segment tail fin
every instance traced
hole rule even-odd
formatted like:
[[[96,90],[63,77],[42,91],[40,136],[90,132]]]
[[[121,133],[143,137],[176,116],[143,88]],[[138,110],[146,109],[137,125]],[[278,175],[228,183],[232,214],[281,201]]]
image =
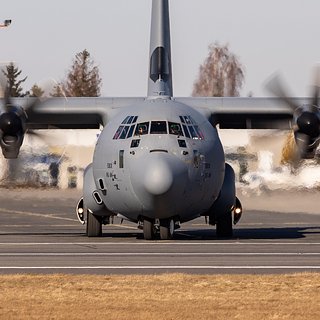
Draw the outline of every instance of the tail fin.
[[[163,96],[173,97],[172,80],[171,55],[170,32],[169,9],[168,0],[152,0],[152,18],[151,25],[150,48],[150,59],[148,86],[148,97]]]

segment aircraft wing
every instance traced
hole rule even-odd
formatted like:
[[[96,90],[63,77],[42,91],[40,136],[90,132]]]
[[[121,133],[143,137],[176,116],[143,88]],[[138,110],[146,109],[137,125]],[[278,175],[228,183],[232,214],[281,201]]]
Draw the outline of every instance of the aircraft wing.
[[[98,97],[96,98],[53,98],[40,102],[33,98],[12,99],[11,103],[22,107],[25,111],[27,116],[26,125],[28,129],[94,129],[105,125],[119,110],[121,108],[138,103],[145,100],[145,98],[104,98]],[[31,105],[33,107],[27,107]]]
[[[222,129],[291,129],[293,124],[292,123],[294,111],[286,102],[283,98],[257,98],[251,97],[245,98],[239,97],[225,98],[196,98],[191,97],[189,98],[177,98],[174,100],[188,105],[196,109],[207,116],[210,121],[213,125],[218,125]],[[310,98],[292,98],[291,100],[297,105],[303,105],[312,103]]]
[[[28,129],[97,129],[101,126],[105,126],[112,117],[117,114],[122,107],[137,104],[146,98],[54,98],[43,101],[36,98],[12,98],[5,96],[0,102],[0,147],[5,158],[10,159],[17,159],[25,134]]]

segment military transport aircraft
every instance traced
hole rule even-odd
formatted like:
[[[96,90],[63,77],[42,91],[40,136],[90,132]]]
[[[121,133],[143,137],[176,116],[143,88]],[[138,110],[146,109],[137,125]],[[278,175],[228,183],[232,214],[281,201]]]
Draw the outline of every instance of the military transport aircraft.
[[[109,223],[110,217],[117,215],[136,223],[143,231],[145,239],[154,239],[159,232],[161,240],[171,239],[175,230],[181,223],[203,216],[208,216],[210,225],[215,225],[218,237],[232,237],[233,224],[238,222],[242,214],[241,202],[236,198],[234,170],[225,162],[224,151],[219,138],[217,128],[280,129],[293,129],[301,157],[312,157],[319,143],[320,129],[320,113],[317,87],[312,98],[286,98],[280,84],[273,82],[273,90],[281,97],[275,98],[173,98],[170,38],[169,7],[168,0],[153,0],[147,98],[63,98],[51,99],[41,103],[30,98],[18,99],[11,99],[8,95],[2,100],[0,120],[0,144],[5,158],[17,158],[25,134],[36,129],[84,129],[103,128],[96,145],[92,163],[84,171],[83,197],[77,205],[77,214],[81,221],[87,220],[87,237],[98,237],[102,235],[102,225]]]

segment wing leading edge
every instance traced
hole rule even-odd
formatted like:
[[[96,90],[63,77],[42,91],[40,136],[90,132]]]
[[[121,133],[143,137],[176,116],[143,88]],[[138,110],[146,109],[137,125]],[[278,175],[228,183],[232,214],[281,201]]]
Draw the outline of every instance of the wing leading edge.
[[[28,129],[95,129],[106,125],[109,120],[118,112],[120,108],[136,104],[145,100],[145,98],[102,98],[53,98],[37,103],[35,103],[32,109],[25,108],[25,110],[27,117],[26,125]],[[28,105],[29,105],[33,98],[24,98],[20,99],[12,99],[12,103],[23,108]]]
[[[218,125],[222,129],[291,129],[293,125],[294,111],[286,103],[282,98],[255,98],[251,97],[245,98],[237,97],[225,98],[193,98],[189,98],[177,98],[174,100],[188,105],[196,109],[205,115],[213,125]],[[312,103],[312,99],[308,98],[291,98],[295,103],[302,106]]]

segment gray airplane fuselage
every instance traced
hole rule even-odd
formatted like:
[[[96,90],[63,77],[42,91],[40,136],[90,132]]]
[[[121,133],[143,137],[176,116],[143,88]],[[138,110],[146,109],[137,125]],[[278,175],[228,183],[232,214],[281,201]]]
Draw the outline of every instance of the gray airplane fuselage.
[[[190,220],[207,211],[218,197],[224,178],[225,165],[223,149],[217,131],[201,113],[186,105],[176,102],[169,98],[159,98],[155,99],[146,99],[143,103],[122,109],[104,128],[98,139],[93,158],[93,174],[95,183],[105,206],[114,213],[120,214],[133,221],[138,221],[145,218],[152,219],[163,219],[174,218],[182,222]]]

